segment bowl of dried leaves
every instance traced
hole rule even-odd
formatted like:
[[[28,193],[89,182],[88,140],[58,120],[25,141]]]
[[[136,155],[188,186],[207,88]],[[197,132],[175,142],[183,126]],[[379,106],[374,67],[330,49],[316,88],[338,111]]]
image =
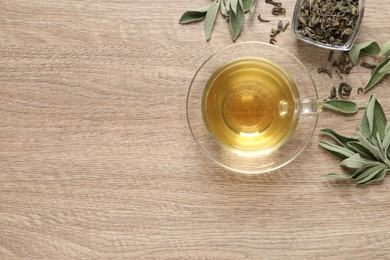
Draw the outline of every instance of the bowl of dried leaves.
[[[346,0],[342,1],[336,0],[298,0],[296,4],[292,21],[292,34],[299,40],[321,47],[334,50],[348,51],[353,45],[357,36],[363,17],[365,5],[365,0]]]

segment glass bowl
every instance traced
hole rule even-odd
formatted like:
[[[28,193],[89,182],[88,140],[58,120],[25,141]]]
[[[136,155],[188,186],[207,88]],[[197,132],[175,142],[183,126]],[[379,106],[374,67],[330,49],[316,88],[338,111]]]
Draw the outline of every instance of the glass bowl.
[[[365,0],[358,0],[358,8],[353,10],[353,12],[358,12],[359,15],[356,20],[352,31],[346,39],[339,44],[335,43],[322,42],[319,40],[315,40],[309,37],[308,34],[317,35],[325,32],[322,30],[310,30],[314,28],[319,28],[312,24],[315,23],[318,25],[318,21],[316,21],[315,17],[321,17],[324,19],[325,14],[322,13],[321,8],[313,8],[314,3],[318,3],[318,0],[312,0],[309,9],[308,7],[310,0],[298,0],[295,7],[292,22],[292,33],[295,38],[304,42],[320,47],[332,50],[347,51],[352,47],[357,37],[364,14],[365,4]],[[305,25],[299,20],[300,16],[302,12],[306,12],[307,11],[306,16],[314,15],[313,19],[308,19],[303,21],[307,23],[310,20],[310,25]],[[333,20],[334,29],[341,28],[341,23],[337,24],[340,20]],[[332,16],[333,17],[337,17],[337,10]],[[342,3],[347,1],[338,1],[338,3]],[[305,26],[306,30],[303,30],[304,25]],[[328,18],[333,19],[335,18]]]
[[[243,42],[220,49],[213,54],[203,63],[195,74],[188,91],[186,106],[187,117],[189,128],[195,140],[206,155],[220,165],[230,170],[242,173],[254,174],[267,172],[278,169],[292,161],[301,154],[310,141],[316,126],[319,108],[317,92],[313,81],[303,64],[295,57],[286,50],[271,44],[258,42]],[[294,84],[294,98],[289,109],[295,109],[297,120],[293,128],[281,145],[274,149],[264,152],[254,152],[243,150],[231,149],[218,139],[209,128],[205,115],[211,110],[217,107],[218,101],[208,103],[206,109],[204,99],[207,95],[209,83],[217,72],[227,64],[237,60],[248,59],[259,59],[268,61],[285,72]],[[255,114],[265,108],[255,101],[252,112]],[[237,83],[237,88],[245,84],[252,84],[253,79]],[[217,100],[221,99],[222,104],[229,102],[221,95],[217,95]],[[271,111],[279,115],[281,106]],[[263,88],[264,84],[260,81],[255,85]],[[222,89],[229,84],[220,84]],[[217,124],[217,128],[222,127],[223,121],[221,125]],[[224,121],[231,120],[225,116]],[[276,130],[277,133],[284,132],[280,130]],[[260,106],[260,110],[254,111]]]

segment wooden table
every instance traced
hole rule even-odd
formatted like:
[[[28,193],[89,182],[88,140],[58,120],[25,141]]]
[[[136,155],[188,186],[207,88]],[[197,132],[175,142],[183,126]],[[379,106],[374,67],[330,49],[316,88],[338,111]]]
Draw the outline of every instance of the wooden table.
[[[390,255],[390,181],[386,180],[381,184],[358,188],[349,182],[330,181],[319,177],[324,173],[340,170],[338,161],[318,147],[319,129],[327,126],[346,134],[352,134],[360,122],[362,111],[353,116],[344,116],[330,112],[322,113],[312,142],[296,161],[276,172],[252,176],[232,173],[209,160],[196,145],[187,126],[185,108],[187,89],[196,70],[212,52],[232,43],[226,22],[219,16],[210,42],[204,40],[203,23],[179,26],[178,19],[185,10],[207,4],[209,0],[142,1],[138,0],[56,1],[1,0],[0,8],[0,258],[73,259],[295,259],[388,259]],[[286,49],[301,59],[317,84],[320,98],[328,97],[331,87],[339,85],[341,79],[317,73],[317,67],[328,66],[328,51],[296,41],[289,31],[277,36],[277,45]],[[381,44],[390,39],[390,8],[385,0],[367,0],[364,19],[357,42],[376,40]],[[242,34],[237,41],[268,41],[271,28],[280,20],[291,21],[295,1],[283,1],[288,15],[280,17],[271,16],[271,6],[259,1],[255,13],[271,19],[272,23],[260,23],[255,18],[249,26],[246,20]],[[370,92],[359,96],[353,91],[352,99],[365,103],[371,93],[376,93],[390,119],[390,77]],[[371,72],[357,65],[344,79],[356,89],[366,83]]]

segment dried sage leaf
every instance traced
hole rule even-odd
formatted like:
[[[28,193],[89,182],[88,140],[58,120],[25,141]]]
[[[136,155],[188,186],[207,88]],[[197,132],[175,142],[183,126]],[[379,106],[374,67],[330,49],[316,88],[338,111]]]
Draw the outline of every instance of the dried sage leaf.
[[[369,80],[364,89],[365,93],[366,92],[371,89],[378,83],[379,83],[382,78],[387,74],[390,74],[390,70],[382,72],[382,73],[380,72],[383,67],[390,62],[390,57],[389,57],[384,60],[376,67],[372,73],[370,80]]]
[[[344,136],[338,133],[332,129],[328,128],[324,128],[320,130],[321,132],[322,133],[331,137],[335,140],[340,144],[347,148],[348,148],[348,143],[351,142],[360,140],[357,138],[359,137]]]
[[[220,5],[220,1],[213,1],[210,5],[207,12],[205,19],[205,25],[204,23],[205,31],[205,36],[207,41],[209,41],[211,38],[212,30],[213,30],[217,14],[218,14],[219,9]]]
[[[358,62],[360,54],[363,53],[374,56],[379,54],[381,51],[381,49],[377,42],[373,41],[369,41],[364,43],[356,44],[349,50],[349,55],[353,64],[355,65]]]
[[[356,103],[352,101],[346,100],[327,100],[322,103],[324,108],[342,113],[347,114],[353,114],[357,112],[358,111],[358,107]]]
[[[237,39],[241,32],[244,22],[244,13],[241,5],[239,4],[238,4],[236,13],[233,12],[229,12],[229,25],[231,33],[232,39],[234,41]]]

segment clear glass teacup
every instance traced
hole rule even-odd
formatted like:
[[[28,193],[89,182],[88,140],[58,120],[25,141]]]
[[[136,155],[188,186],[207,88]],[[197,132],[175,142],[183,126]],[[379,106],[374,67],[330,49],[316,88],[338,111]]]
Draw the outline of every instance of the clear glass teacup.
[[[245,42],[232,45],[219,50],[210,56],[201,66],[196,73],[192,81],[188,92],[186,108],[189,127],[194,138],[205,154],[217,163],[224,167],[237,172],[254,174],[268,172],[279,168],[289,163],[301,154],[310,141],[317,123],[319,106],[317,92],[313,81],[303,64],[294,56],[282,48],[265,43],[257,42]]]

